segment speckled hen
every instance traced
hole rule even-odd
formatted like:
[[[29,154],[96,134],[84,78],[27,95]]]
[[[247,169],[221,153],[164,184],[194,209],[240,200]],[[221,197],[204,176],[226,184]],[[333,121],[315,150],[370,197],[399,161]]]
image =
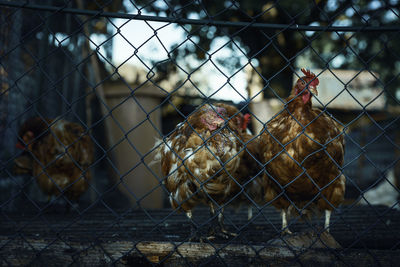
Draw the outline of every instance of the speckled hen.
[[[241,159],[244,153],[244,143],[241,139],[242,134],[246,131],[247,124],[249,119],[248,115],[244,116],[235,107],[220,103],[211,105],[206,104],[189,116],[185,122],[180,123],[172,134],[156,145],[158,152],[155,159],[161,161],[162,174],[165,176],[164,185],[170,193],[169,198],[172,208],[183,210],[192,223],[192,239],[201,238],[198,234],[192,218],[192,209],[201,203],[210,206],[211,214],[214,218],[207,238],[212,238],[216,236],[227,238],[233,234],[225,230],[222,221],[222,212],[218,214],[218,222],[216,222],[216,212],[234,196],[240,189],[241,180],[246,178],[236,176],[236,172],[241,163]]]
[[[344,155],[344,138],[338,123],[328,114],[312,107],[311,99],[312,95],[317,95],[318,78],[308,70],[301,69],[305,76],[298,79],[290,95],[286,100],[284,110],[271,120],[260,133],[260,140],[263,162],[266,166],[266,173],[264,179],[265,200],[281,210],[282,222],[282,228],[284,232],[290,233],[287,223],[287,214],[292,211],[302,212],[316,211],[325,211],[325,229],[329,230],[331,212],[344,200],[345,186],[345,177],[341,171]]]

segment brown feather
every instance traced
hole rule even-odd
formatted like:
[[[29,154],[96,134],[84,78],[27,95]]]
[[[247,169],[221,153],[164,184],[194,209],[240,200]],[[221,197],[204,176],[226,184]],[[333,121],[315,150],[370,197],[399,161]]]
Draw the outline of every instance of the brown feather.
[[[345,189],[345,178],[339,170],[343,163],[344,153],[344,139],[339,126],[331,117],[317,109],[312,109],[311,100],[306,103],[293,93],[301,91],[293,89],[292,94],[286,101],[285,110],[267,123],[260,135],[260,145],[262,153],[263,163],[267,163],[266,168],[267,173],[264,177],[265,200],[272,203],[277,209],[286,209],[291,205],[291,201],[300,209],[310,204],[309,202],[316,197],[313,204],[320,210],[331,210],[343,201]],[[324,197],[316,196],[321,192]],[[285,192],[286,196],[281,193]]]
[[[252,207],[254,202],[258,204],[262,204],[263,202],[262,171],[263,167],[261,162],[262,162],[259,152],[259,139],[255,136],[246,132],[242,136],[242,140],[246,147],[238,168],[234,176],[239,178],[239,181],[243,190],[243,192],[240,196],[235,199],[233,204],[236,206],[245,205]]]
[[[240,189],[241,179],[248,179],[247,176],[239,177],[237,171],[244,153],[244,143],[241,139],[244,132],[242,120],[243,115],[234,107],[226,104],[219,103],[212,106],[206,105],[188,117],[186,122],[179,124],[176,129],[158,148],[158,157],[161,161],[162,173],[165,177],[164,183],[170,194],[170,203],[174,209],[179,208],[185,211],[190,211],[200,203],[209,204],[215,202],[222,206],[233,196],[238,193]],[[213,117],[217,108],[227,111],[221,115],[226,122],[213,131],[204,122],[208,117]]]

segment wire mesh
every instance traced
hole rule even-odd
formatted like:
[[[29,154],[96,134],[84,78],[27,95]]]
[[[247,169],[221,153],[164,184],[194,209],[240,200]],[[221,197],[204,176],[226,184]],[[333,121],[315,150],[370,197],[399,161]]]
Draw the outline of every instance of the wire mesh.
[[[98,265],[293,265],[331,264],[336,265],[386,265],[397,263],[400,242],[399,183],[399,55],[398,34],[400,30],[398,1],[215,1],[194,0],[108,1],[57,0],[53,1],[1,1],[0,61],[1,97],[0,258],[3,265],[67,264]],[[302,68],[311,68],[312,74]]]

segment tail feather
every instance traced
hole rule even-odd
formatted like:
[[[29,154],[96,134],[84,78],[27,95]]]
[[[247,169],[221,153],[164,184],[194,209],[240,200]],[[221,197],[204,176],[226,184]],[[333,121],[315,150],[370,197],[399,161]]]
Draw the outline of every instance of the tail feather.
[[[159,138],[155,138],[155,143],[152,149],[152,155],[154,152],[154,156],[153,159],[148,165],[149,167],[153,166],[153,165],[161,162],[162,153],[161,153],[164,146],[163,141],[163,140]]]

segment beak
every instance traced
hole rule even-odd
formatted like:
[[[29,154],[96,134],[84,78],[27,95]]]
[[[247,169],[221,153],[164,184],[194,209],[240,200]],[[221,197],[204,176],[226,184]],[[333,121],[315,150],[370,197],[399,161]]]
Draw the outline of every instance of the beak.
[[[318,96],[318,92],[315,86],[309,85],[308,88],[311,93],[316,96]]]

